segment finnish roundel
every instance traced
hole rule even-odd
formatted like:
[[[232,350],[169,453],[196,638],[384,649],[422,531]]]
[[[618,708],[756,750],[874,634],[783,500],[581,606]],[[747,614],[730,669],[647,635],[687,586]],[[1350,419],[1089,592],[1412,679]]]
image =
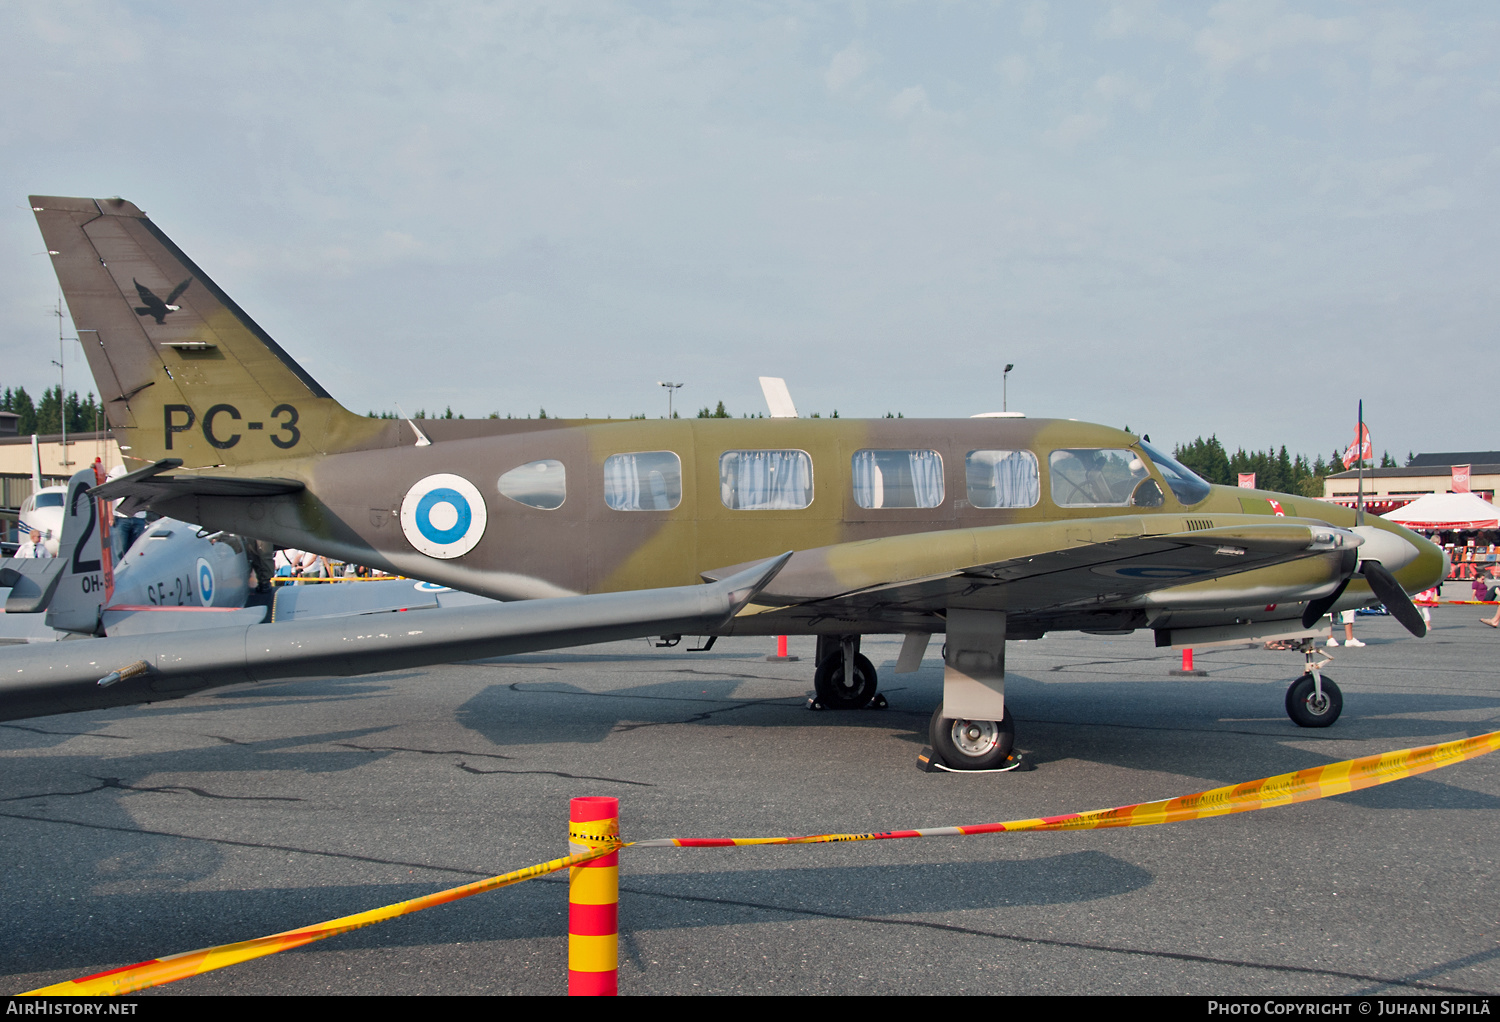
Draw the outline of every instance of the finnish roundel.
[[[212,606],[215,587],[215,579],[212,567],[206,559],[201,557],[197,559],[195,568],[197,581],[198,594],[202,606]]]
[[[483,498],[477,488],[466,479],[452,474],[436,474],[424,478],[411,487],[403,500],[400,517],[403,533],[416,550],[436,558],[456,558],[469,552],[480,541],[487,523],[487,513]]]

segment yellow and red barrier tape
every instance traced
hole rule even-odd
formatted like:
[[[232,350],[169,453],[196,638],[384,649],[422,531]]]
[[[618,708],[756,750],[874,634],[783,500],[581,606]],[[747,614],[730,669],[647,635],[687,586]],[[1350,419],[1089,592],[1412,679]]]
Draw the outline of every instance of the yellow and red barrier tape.
[[[611,853],[617,845],[573,855],[399,903],[255,939],[176,954],[29,991],[22,995],[100,996],[119,995],[161,985],[300,946],[380,922],[576,866]]]
[[[1500,749],[1499,731],[1461,740],[1357,758],[1180,797],[1082,813],[985,824],[865,833],[836,833],[791,837],[727,838],[670,838],[610,843],[592,850],[396,904],[261,938],[178,954],[25,992],[30,995],[98,996],[133,992],[299,946],[379,922],[575,866],[612,853],[622,847],[717,847],[830,843],[1036,831],[1079,830],[1164,824],[1295,804],[1380,785],[1482,756]]]
[[[827,834],[796,837],[735,838],[671,838],[632,842],[637,846],[719,847],[749,845],[808,844],[1031,831],[1080,830],[1164,824],[1287,805],[1314,800],[1387,783],[1481,756],[1500,749],[1500,731],[1467,739],[1358,758],[1174,798],[1076,814],[986,824],[855,834]]]

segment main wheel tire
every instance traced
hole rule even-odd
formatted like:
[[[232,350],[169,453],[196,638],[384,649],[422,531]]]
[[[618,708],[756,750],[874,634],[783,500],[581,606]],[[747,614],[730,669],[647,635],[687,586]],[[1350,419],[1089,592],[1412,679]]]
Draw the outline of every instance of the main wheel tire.
[[[1317,728],[1330,726],[1339,718],[1342,708],[1342,698],[1340,690],[1326,674],[1321,676],[1322,701],[1317,700],[1314,679],[1310,673],[1300,677],[1289,686],[1286,697],[1286,711],[1293,722],[1302,727]]]
[[[929,743],[950,768],[957,770],[979,770],[996,769],[1004,765],[1014,746],[1015,736],[1014,718],[1008,715],[1002,721],[966,720],[943,717],[943,709],[940,705],[932,716],[929,728]]]
[[[869,659],[861,654],[856,654],[853,687],[846,683],[842,654],[835,654],[824,659],[815,671],[815,689],[819,700],[827,709],[860,709],[867,705],[875,695],[878,681],[876,671]]]

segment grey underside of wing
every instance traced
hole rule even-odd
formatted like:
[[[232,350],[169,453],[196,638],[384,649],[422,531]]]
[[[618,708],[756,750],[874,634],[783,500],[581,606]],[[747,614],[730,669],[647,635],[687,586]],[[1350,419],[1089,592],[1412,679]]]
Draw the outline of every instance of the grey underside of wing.
[[[1170,537],[1139,537],[1078,546],[1022,558],[971,567],[958,572],[844,593],[832,598],[796,601],[803,608],[824,605],[869,611],[932,612],[956,606],[1021,613],[1105,608],[1162,589],[1218,578],[1309,556],[1309,551],[1278,544],[1256,547],[1241,545],[1230,548],[1241,552],[1220,552],[1219,546],[1177,541]]]
[[[788,553],[713,584],[505,603],[490,601],[442,608],[423,609],[410,613],[379,613],[272,624],[251,624],[50,644],[51,649],[13,647],[0,654],[0,720],[154,701],[220,685],[329,675],[346,676],[667,633],[707,634],[725,625],[786,563]],[[129,668],[132,674],[105,687],[98,680]]]
[[[462,606],[497,605],[499,602],[481,596],[402,580],[297,585],[281,587],[276,594],[273,620],[279,622],[334,618],[353,615],[451,608]]]

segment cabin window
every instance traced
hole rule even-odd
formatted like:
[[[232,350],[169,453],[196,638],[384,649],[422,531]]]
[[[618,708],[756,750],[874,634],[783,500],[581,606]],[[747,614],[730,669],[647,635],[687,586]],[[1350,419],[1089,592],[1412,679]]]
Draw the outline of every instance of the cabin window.
[[[34,506],[37,508],[54,507],[63,507],[65,502],[63,493],[41,493],[37,495]]]
[[[861,508],[935,508],[944,500],[943,464],[938,452],[931,450],[857,450],[852,459],[854,498]]]
[[[810,456],[802,450],[742,450],[725,452],[720,459],[721,500],[725,507],[736,510],[794,510],[808,507],[813,500],[813,476]]]
[[[498,480],[498,490],[505,497],[531,507],[547,510],[555,509],[563,504],[566,497],[566,481],[565,468],[561,462],[553,459],[545,459],[527,463],[505,472]]]
[[[1130,449],[1061,449],[1052,452],[1049,459],[1052,498],[1056,505],[1082,507],[1128,506],[1138,484],[1150,477],[1142,458]]]
[[[632,511],[672,510],[680,504],[682,495],[682,471],[680,458],[672,451],[656,451],[612,455],[606,459],[604,468],[605,500],[609,507],[616,510]]]
[[[1031,451],[989,450],[975,450],[968,452],[965,463],[968,501],[975,508],[1015,508],[1035,506],[1039,501],[1039,465],[1036,457]]]

